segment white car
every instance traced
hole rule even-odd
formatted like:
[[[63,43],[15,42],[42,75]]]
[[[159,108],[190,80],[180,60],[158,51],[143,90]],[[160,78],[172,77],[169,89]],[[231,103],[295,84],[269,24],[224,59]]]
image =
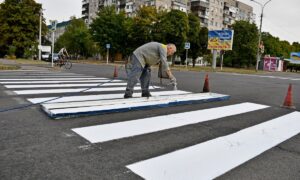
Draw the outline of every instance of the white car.
[[[54,53],[53,60],[54,61],[60,60],[59,59],[59,57],[57,53]],[[48,60],[49,61],[51,62],[52,60],[52,54],[50,54]]]

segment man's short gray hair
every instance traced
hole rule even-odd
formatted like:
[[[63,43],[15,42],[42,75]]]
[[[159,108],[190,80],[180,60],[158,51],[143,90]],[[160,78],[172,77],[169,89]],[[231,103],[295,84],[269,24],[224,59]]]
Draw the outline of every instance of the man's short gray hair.
[[[175,53],[177,50],[176,45],[172,43],[168,43],[167,46],[171,46],[174,50]]]

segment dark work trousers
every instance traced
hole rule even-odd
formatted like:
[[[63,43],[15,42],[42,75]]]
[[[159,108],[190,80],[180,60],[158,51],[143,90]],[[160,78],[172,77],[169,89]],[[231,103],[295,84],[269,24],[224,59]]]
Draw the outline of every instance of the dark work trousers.
[[[134,88],[134,87],[140,79],[140,81],[142,91],[142,93],[147,93],[149,92],[149,88],[151,76],[151,71],[150,66],[146,65],[147,66],[143,67],[135,55],[132,55],[131,58],[130,62],[126,65],[127,79],[127,85],[125,93],[125,95],[130,96],[132,96]]]

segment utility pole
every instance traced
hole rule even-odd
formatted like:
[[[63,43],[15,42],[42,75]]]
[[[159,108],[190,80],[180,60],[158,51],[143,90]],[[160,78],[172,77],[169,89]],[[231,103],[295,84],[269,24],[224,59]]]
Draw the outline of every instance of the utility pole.
[[[263,4],[259,2],[258,2],[255,0],[249,0],[260,5],[261,7],[260,23],[259,33],[259,37],[257,51],[256,69],[257,72],[258,70],[259,62],[261,57],[260,52],[261,36],[262,26],[263,18],[263,14],[265,6],[272,0],[269,0],[265,3]]]
[[[42,8],[40,9],[40,13],[39,28],[39,44],[38,48],[39,50],[38,59],[41,60],[41,55],[42,45],[41,38],[42,24]]]

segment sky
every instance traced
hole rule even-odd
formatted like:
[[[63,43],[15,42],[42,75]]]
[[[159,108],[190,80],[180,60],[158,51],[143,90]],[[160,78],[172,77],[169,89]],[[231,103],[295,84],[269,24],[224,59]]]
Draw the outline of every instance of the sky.
[[[300,42],[300,17],[299,12],[300,4],[300,0],[273,0],[265,6],[263,20],[262,31],[268,32],[274,36],[280,38],[280,40],[286,40],[290,42]],[[82,0],[35,0],[39,3],[42,3],[44,11],[44,15],[46,19],[46,23],[49,24],[49,20],[58,20],[58,22],[69,20],[71,16],[81,17],[81,12]],[[238,0],[252,6],[256,15],[256,23],[259,27],[259,23],[261,11],[261,7],[257,4],[248,0]],[[269,0],[256,0],[257,2],[264,3]],[[1,3],[4,0],[0,0]]]

